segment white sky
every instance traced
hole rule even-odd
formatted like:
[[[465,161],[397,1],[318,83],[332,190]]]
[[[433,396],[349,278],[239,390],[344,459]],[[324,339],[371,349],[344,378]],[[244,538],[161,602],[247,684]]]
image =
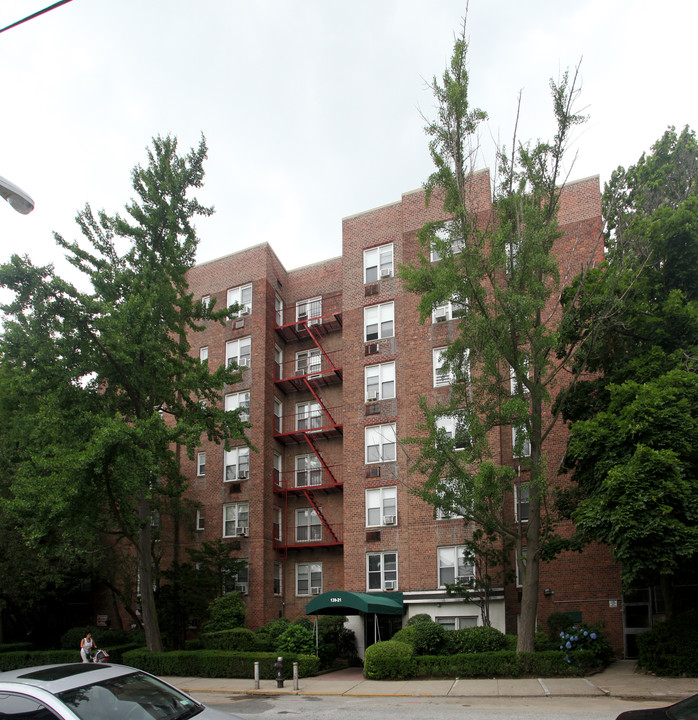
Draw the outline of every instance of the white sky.
[[[34,213],[21,217],[5,203],[0,204],[0,263],[16,252],[28,254],[36,264],[53,262],[66,273],[53,230],[72,240],[80,236],[73,217],[87,203],[114,213],[131,197],[130,170],[137,163],[146,163],[145,148],[155,134],[175,134],[184,152],[204,134],[210,147],[205,187],[198,195],[202,202],[215,205],[215,216],[199,220],[199,263],[269,240],[287,270],[341,254],[341,218],[398,200],[402,193],[420,187],[432,169],[421,114],[433,116],[433,100],[425,82],[444,70],[465,9],[465,0],[251,0],[75,0],[0,35],[4,103],[0,124],[0,174],[26,190],[37,203]],[[519,90],[523,91],[521,138],[549,137],[553,127],[548,81],[583,58],[581,101],[591,119],[576,136],[577,159],[572,179],[599,173],[603,184],[616,166],[633,164],[670,125],[698,127],[695,91],[695,33],[698,4],[692,0],[469,0],[471,101],[491,116],[481,139],[486,148],[494,137],[509,143]],[[51,4],[54,0],[1,0],[0,28]]]

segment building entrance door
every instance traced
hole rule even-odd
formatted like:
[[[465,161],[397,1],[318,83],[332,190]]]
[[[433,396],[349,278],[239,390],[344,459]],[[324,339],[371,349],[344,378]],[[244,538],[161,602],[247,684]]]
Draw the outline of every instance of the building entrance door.
[[[623,595],[623,625],[625,657],[629,659],[638,658],[638,651],[636,639],[638,635],[650,630],[652,625],[651,593],[649,587]]]

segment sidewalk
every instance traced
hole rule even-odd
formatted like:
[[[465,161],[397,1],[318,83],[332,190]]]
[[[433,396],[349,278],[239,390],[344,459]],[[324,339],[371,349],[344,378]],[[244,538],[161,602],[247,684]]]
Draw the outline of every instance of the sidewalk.
[[[371,696],[415,696],[484,697],[547,697],[609,696],[632,699],[666,699],[667,703],[698,693],[698,678],[663,678],[634,672],[635,661],[623,660],[614,663],[603,672],[586,678],[494,679],[418,680],[396,681],[365,680],[361,668],[351,668],[314,677],[298,679],[298,690],[294,689],[293,680],[285,680],[283,688],[278,688],[276,680],[261,680],[257,690],[253,679],[227,678],[212,679],[191,677],[168,677],[162,679],[190,694],[218,692],[230,694],[259,694],[266,695],[281,694]]]

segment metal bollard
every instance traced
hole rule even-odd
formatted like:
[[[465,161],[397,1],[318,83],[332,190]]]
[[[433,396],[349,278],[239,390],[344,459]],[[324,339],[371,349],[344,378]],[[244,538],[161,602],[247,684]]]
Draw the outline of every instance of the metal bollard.
[[[255,660],[254,665],[254,689],[258,690],[260,687],[260,673],[259,662]]]
[[[274,664],[274,667],[276,671],[277,688],[283,688],[284,679],[283,672],[283,658],[279,656]]]
[[[298,678],[298,662],[294,662],[293,665],[293,689],[296,691],[300,690],[299,689]]]

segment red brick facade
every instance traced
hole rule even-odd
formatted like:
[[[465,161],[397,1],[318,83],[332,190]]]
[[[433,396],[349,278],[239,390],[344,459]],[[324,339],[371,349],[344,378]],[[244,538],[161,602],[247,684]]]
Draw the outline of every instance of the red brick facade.
[[[183,470],[190,482],[189,497],[199,504],[203,529],[193,529],[185,544],[225,537],[224,507],[249,503],[248,531],[229,521],[227,534],[249,564],[247,592],[248,624],[253,628],[281,615],[293,618],[302,614],[314,594],[337,590],[364,592],[373,589],[402,592],[408,615],[424,611],[446,622],[477,623],[478,607],[448,597],[439,581],[439,551],[461,545],[468,531],[461,519],[436,519],[432,508],[409,492],[421,479],[410,471],[416,449],[401,445],[399,439],[419,433],[419,398],[443,399],[449,387],[433,387],[432,350],[447,344],[456,331],[456,321],[419,323],[416,297],[404,291],[394,273],[399,265],[415,260],[418,248],[416,233],[427,221],[441,219],[439,203],[426,207],[422,190],[405,194],[399,202],[343,219],[343,256],[286,272],[267,243],[194,267],[188,278],[194,297],[214,297],[218,307],[225,306],[228,289],[252,285],[251,312],[222,326],[212,323],[190,341],[194,355],[206,346],[212,368],[226,361],[226,342],[250,338],[250,362],[239,383],[225,393],[250,392],[250,440],[253,445],[247,475],[226,480],[223,448],[203,441],[201,451],[206,453],[205,474],[197,477],[197,462],[183,459]],[[580,611],[587,622],[604,621],[616,651],[622,652],[621,590],[618,571],[605,548],[593,547],[580,554],[568,554],[541,568],[540,622],[554,611]],[[555,248],[563,281],[574,277],[591,251],[602,257],[599,181],[596,176],[566,186],[559,216],[563,236]],[[494,604],[493,623],[500,629],[515,633],[519,598],[513,583]],[[394,391],[374,402],[366,402],[365,367],[379,365],[388,379],[394,366]],[[363,251],[392,245],[392,261],[366,283]],[[490,201],[490,174],[484,171],[473,176],[472,207],[486,214]],[[546,445],[549,468],[556,468],[564,452],[566,431],[561,425]],[[511,432],[507,427],[495,434],[499,461],[512,463]],[[388,460],[372,463],[365,446],[375,441]],[[391,447],[393,425],[399,441]],[[321,297],[314,305],[297,303]],[[366,513],[370,489],[371,519]],[[305,582],[304,570],[316,570]]]

